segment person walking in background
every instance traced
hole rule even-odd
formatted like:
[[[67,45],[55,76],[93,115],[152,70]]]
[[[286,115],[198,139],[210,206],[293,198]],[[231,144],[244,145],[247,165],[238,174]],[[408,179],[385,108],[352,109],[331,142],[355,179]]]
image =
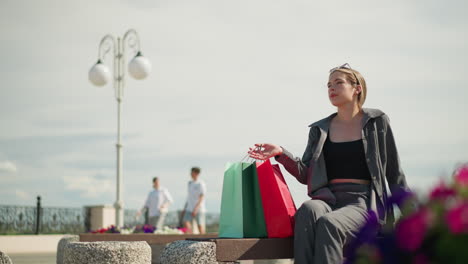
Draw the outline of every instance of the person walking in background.
[[[157,229],[161,229],[163,227],[165,218],[167,214],[169,206],[173,201],[172,197],[167,189],[161,186],[158,177],[153,177],[153,190],[149,193],[145,203],[143,207],[136,215],[139,216],[148,209],[148,224],[155,226]]]
[[[183,216],[184,227],[187,228],[187,233],[193,233],[192,225],[192,221],[195,219],[198,225],[199,232],[204,235],[205,231],[205,204],[206,186],[204,182],[199,179],[199,177],[201,170],[197,167],[193,167],[191,170],[191,176],[192,180],[188,184],[188,196],[186,204],[184,209]]]

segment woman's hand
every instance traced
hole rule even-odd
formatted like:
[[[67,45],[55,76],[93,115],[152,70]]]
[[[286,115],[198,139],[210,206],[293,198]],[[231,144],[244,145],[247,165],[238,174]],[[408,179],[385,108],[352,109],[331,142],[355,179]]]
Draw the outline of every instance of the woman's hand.
[[[259,160],[266,160],[277,155],[279,155],[283,153],[283,151],[281,147],[277,145],[266,143],[262,144],[255,144],[255,147],[249,149],[248,153],[251,158]]]

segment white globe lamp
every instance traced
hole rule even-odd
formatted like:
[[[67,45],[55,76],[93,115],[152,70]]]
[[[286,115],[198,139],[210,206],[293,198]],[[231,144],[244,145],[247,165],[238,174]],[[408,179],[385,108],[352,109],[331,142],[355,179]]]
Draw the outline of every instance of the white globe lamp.
[[[100,60],[98,60],[98,61],[90,70],[88,75],[90,82],[97,86],[103,86],[108,83],[111,78],[111,74],[109,68],[103,64],[102,64]]]
[[[134,78],[138,80],[139,80],[143,79],[147,77],[151,71],[151,64],[149,60],[147,58],[143,57],[142,53],[139,51],[136,55],[130,62],[128,68],[130,75]]]

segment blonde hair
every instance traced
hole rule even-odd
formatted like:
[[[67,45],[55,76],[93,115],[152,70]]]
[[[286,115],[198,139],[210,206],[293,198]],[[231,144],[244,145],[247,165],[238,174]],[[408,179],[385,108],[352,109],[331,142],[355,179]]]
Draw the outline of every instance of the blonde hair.
[[[347,82],[348,81],[354,86],[360,85],[362,87],[362,91],[358,95],[358,101],[359,107],[363,108],[362,107],[366,99],[367,93],[367,86],[364,77],[356,70],[349,68],[337,68],[330,72],[330,77],[334,72],[338,71],[345,74],[346,78]]]

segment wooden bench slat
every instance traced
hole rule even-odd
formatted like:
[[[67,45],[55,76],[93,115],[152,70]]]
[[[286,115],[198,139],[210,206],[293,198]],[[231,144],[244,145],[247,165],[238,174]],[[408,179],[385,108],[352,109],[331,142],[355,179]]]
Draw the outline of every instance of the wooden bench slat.
[[[216,250],[217,260],[223,262],[228,262],[240,260],[265,259],[292,259],[294,255],[293,242],[293,238],[245,238],[241,239],[219,238],[190,238],[186,240],[197,241],[210,241],[216,243]]]

